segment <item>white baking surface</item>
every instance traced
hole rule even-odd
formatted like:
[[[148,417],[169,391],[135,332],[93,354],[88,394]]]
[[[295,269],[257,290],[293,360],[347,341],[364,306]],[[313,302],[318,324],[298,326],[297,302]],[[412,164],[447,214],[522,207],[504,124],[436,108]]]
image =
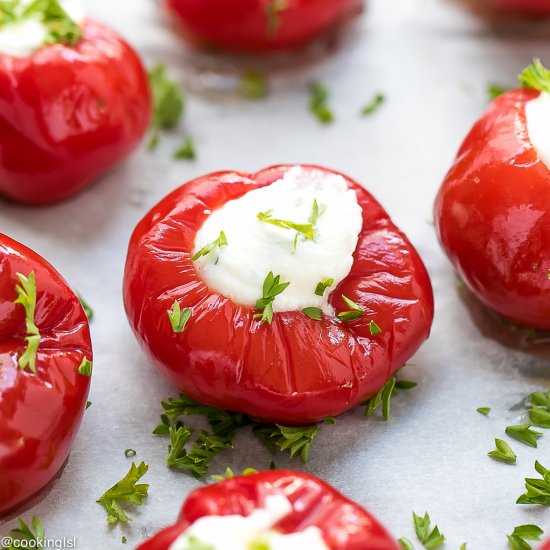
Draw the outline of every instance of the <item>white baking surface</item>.
[[[360,411],[339,417],[337,426],[324,426],[305,469],[322,477],[373,512],[397,536],[414,537],[410,513],[428,511],[446,537],[445,549],[456,549],[465,541],[469,550],[506,549],[506,535],[518,524],[537,523],[550,532],[550,519],[545,508],[515,505],[536,458],[550,466],[550,433],[546,432],[537,450],[511,441],[519,459],[517,465],[498,464],[485,456],[508,424],[520,422],[519,411],[510,409],[530,391],[549,385],[548,348],[513,349],[502,326],[490,320],[474,301],[462,300],[451,267],[440,249],[429,223],[434,195],[464,135],[486,104],[485,88],[489,82],[513,83],[516,75],[536,54],[550,64],[550,28],[538,22],[495,29],[446,0],[374,0],[353,36],[337,53],[306,67],[275,70],[271,76],[271,96],[262,102],[189,95],[185,127],[197,142],[198,158],[195,162],[171,161],[169,157],[181,138],[167,135],[153,156],[143,149],[101,181],[70,201],[48,208],[24,208],[0,201],[0,230],[29,246],[51,261],[96,310],[92,326],[95,360],[91,402],[70,458],[59,479],[31,505],[0,522],[0,534],[8,531],[18,516],[40,515],[50,538],[77,537],[78,549],[121,548],[121,535],[127,536],[129,548],[174,519],[186,494],[201,483],[163,466],[167,441],[150,435],[159,416],[160,400],[176,393],[157,375],[137,346],[124,314],[121,298],[122,275],[128,239],[136,222],[169,191],[191,178],[219,169],[257,170],[271,164],[285,162],[322,163],[359,179],[380,201],[416,245],[432,276],[436,302],[436,317],[431,338],[414,358],[408,377],[419,382],[418,388],[394,398],[390,423],[373,418],[365,420]],[[180,80],[188,80],[183,46],[152,0],[88,1],[89,12],[121,31],[138,49],[149,64],[164,60]],[[136,449],[138,459],[149,463],[150,496],[143,507],[129,511],[135,522],[108,529],[105,512],[94,500],[126,473],[131,461],[123,456],[126,448]],[[271,458],[251,435],[239,434],[235,450],[218,456],[211,473],[220,473],[225,468],[268,467]],[[315,77],[329,85],[337,121],[324,128],[308,113],[307,83]],[[357,110],[379,90],[387,94],[387,104],[371,118],[360,118]],[[303,468],[302,463],[277,456],[277,466]],[[474,410],[483,404],[494,408],[487,419]]]

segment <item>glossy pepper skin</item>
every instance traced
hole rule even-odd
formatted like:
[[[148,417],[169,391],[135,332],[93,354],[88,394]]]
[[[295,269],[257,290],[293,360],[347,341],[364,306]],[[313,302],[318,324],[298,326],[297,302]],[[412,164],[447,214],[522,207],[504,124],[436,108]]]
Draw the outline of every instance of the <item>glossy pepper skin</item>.
[[[201,517],[213,515],[239,515],[248,516],[254,509],[262,507],[266,496],[281,494],[290,501],[293,511],[273,527],[282,533],[294,533],[312,526],[320,528],[325,543],[330,550],[397,550],[398,546],[395,541],[381,525],[362,507],[344,496],[322,480],[307,474],[293,471],[273,470],[231,478],[212,485],[202,487],[192,492],[185,501],[176,524],[160,532],[154,537],[140,545],[137,550],[168,550],[171,544],[191,525]]]
[[[77,373],[83,357],[93,360],[88,322],[78,298],[55,269],[36,253],[0,233],[0,516],[13,510],[44,487],[57,473],[67,458],[84,413],[91,377]],[[20,304],[15,304],[16,297],[17,273],[28,276],[33,270],[36,278],[37,298],[35,314],[35,322],[41,334],[36,363],[36,374],[27,369],[21,370],[17,361],[26,348],[25,308]]]
[[[147,130],[151,116],[151,99],[147,76],[135,51],[115,33],[103,25],[88,19],[82,25],[83,38],[73,47],[57,44],[44,46],[28,57],[19,58],[0,53],[0,194],[24,203],[35,204],[52,203],[66,198],[82,189],[110,169],[134,150]]]
[[[254,174],[231,172],[213,173],[190,182],[171,193],[149,212],[136,228],[130,242],[124,281],[124,300],[129,321],[141,345],[162,373],[186,395],[207,405],[242,412],[262,420],[292,425],[308,424],[343,412],[357,405],[380,390],[390,376],[406,362],[428,336],[433,316],[433,300],[430,282],[423,263],[406,237],[393,224],[387,214],[369,193],[353,180],[344,177],[349,187],[355,191],[363,213],[363,224],[350,273],[330,295],[329,302],[337,312],[349,309],[340,298],[343,294],[364,308],[366,315],[353,323],[343,323],[324,314],[322,321],[313,320],[299,311],[276,313],[271,325],[254,318],[255,311],[210,290],[200,277],[191,258],[196,234],[210,212],[251,190],[268,185],[281,178],[292,166],[275,166]],[[191,307],[193,313],[182,333],[174,333],[167,314],[176,299],[182,308]],[[382,328],[382,333],[372,337],[369,326],[371,318]],[[305,165],[304,169],[336,173],[325,168]]]
[[[283,0],[206,0],[165,0],[168,10],[182,25],[187,34],[199,41],[233,51],[251,53],[258,53],[291,49],[305,44],[346,19],[361,11],[364,0]],[[277,1],[281,3],[280,9],[276,9]]]
[[[550,267],[550,172],[530,142],[526,126],[525,103],[539,95],[537,90],[517,89],[506,93],[495,100],[484,114],[475,124],[463,143],[452,167],[446,176],[435,203],[435,221],[440,242],[460,276],[476,296],[485,304],[503,316],[519,324],[542,329],[550,329],[550,281],[548,274]]]

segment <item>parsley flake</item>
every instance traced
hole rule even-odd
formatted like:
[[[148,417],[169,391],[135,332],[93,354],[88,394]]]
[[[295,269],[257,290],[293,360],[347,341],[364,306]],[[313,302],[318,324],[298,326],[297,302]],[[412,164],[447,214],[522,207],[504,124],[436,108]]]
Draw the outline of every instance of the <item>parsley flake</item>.
[[[183,310],[176,299],[173,304],[171,309],[167,311],[168,316],[174,333],[182,333],[185,328],[187,323],[192,315],[192,308],[184,308]]]
[[[427,550],[436,548],[442,545],[444,541],[444,535],[440,533],[439,529],[437,525],[432,529],[430,519],[427,511],[424,516],[417,516],[413,511],[413,520],[416,534],[419,540]]]
[[[321,321],[322,319],[322,311],[320,308],[314,307],[307,307],[303,309],[302,308],[302,313],[308,317],[314,320]]]
[[[530,544],[526,542],[527,540],[534,541],[539,541],[544,532],[541,528],[535,525],[522,525],[514,528],[514,530],[511,535],[507,535],[510,550],[529,550],[532,548]]]
[[[318,82],[312,82],[310,85],[310,92],[311,96],[310,103],[310,111],[321,123],[326,124],[332,123],[334,119],[333,111],[328,107],[329,92],[327,87]]]
[[[531,424],[523,424],[521,425],[517,425],[507,426],[505,431],[507,435],[521,442],[533,447],[537,447],[537,438],[541,437],[542,433],[531,429]]]
[[[518,78],[523,87],[538,90],[538,91],[550,93],[550,71],[544,66],[539,58],[534,58],[532,63],[521,72]]]
[[[19,281],[15,288],[18,296],[14,303],[22,305],[25,311],[26,334],[25,339],[27,346],[25,351],[19,358],[18,365],[21,370],[29,369],[32,373],[36,373],[36,363],[37,353],[40,343],[40,333],[35,323],[35,314],[37,295],[36,280],[34,271],[30,271],[32,272],[26,277],[20,273],[16,273]]]
[[[132,458],[136,456],[137,454],[137,452],[133,449],[126,449],[124,453],[125,457],[128,458]]]
[[[80,294],[77,294],[78,297],[89,323],[90,322],[91,322],[94,316],[94,312],[93,310]]]
[[[323,296],[326,289],[333,285],[334,284],[334,280],[333,278],[329,278],[319,282],[317,285],[314,293],[319,296]]]
[[[283,451],[289,451],[291,459],[297,455],[301,457],[304,464],[308,461],[310,449],[313,442],[320,432],[319,426],[317,425],[298,427],[290,427],[277,424],[274,426],[258,426],[254,427],[253,432],[273,455],[277,447]]]
[[[373,319],[369,323],[369,329],[371,336],[374,336],[379,334],[383,331],[382,330]]]
[[[406,537],[402,537],[396,542],[398,542],[402,550],[414,550],[414,547],[411,541]]]
[[[535,464],[535,469],[542,477],[542,479],[530,478],[526,478],[525,481],[526,493],[520,496],[516,502],[518,504],[536,504],[550,506],[550,471],[536,461]]]
[[[476,409],[477,412],[483,415],[488,416],[491,410],[491,407],[485,406],[483,406]]]
[[[255,306],[255,309],[263,313],[254,314],[254,318],[260,318],[262,324],[265,322],[272,323],[273,315],[273,307],[272,305],[276,297],[283,292],[290,284],[290,282],[280,283],[280,275],[274,276],[273,272],[269,272],[263,284],[263,293],[262,298],[258,299]]]
[[[352,322],[357,320],[364,316],[365,310],[360,306],[348,298],[344,295],[342,295],[342,298],[345,303],[350,309],[346,311],[343,311],[337,314],[337,318],[344,322]]]
[[[221,230],[219,235],[217,239],[209,243],[195,253],[191,258],[192,261],[196,261],[201,257],[209,255],[213,251],[217,248],[221,248],[223,246],[227,246],[228,242],[225,234],[223,230]]]
[[[78,373],[84,376],[90,377],[92,373],[92,363],[88,358],[84,357],[81,362],[80,366],[78,368]]]
[[[380,93],[376,93],[371,101],[361,109],[361,114],[363,117],[372,115],[374,113],[384,104],[386,99],[384,94]]]
[[[193,139],[189,136],[186,136],[183,141],[181,145],[173,154],[173,158],[176,160],[194,160],[196,157],[196,151]]]
[[[515,463],[517,457],[509,445],[504,441],[495,437],[495,443],[496,449],[488,453],[488,456],[497,460],[507,463]]]
[[[491,101],[508,91],[508,88],[497,84],[490,84],[487,88],[487,95],[490,101]]]
[[[173,129],[180,121],[184,111],[184,96],[177,82],[169,79],[165,65],[157,64],[149,73],[149,79],[151,88],[153,103],[153,115],[151,136],[148,147],[150,151],[154,150],[158,146],[159,138],[159,131],[162,129]]]
[[[138,506],[143,505],[143,500],[147,497],[149,485],[136,483],[148,472],[148,465],[142,462],[138,466],[133,462],[127,475],[105,492],[97,501],[107,512],[107,519],[108,523],[113,525],[119,522],[126,523],[132,521],[120,505],[122,503],[129,503]]]
[[[242,95],[248,98],[256,100],[263,99],[267,94],[268,90],[266,78],[263,74],[257,71],[251,70],[243,73],[240,83],[239,90]]]
[[[12,544],[8,550],[14,550],[17,548],[40,548],[43,541],[45,541],[45,529],[40,519],[36,516],[33,516],[31,522],[31,527],[21,518],[18,519],[18,527],[11,530],[10,533],[10,537],[5,537],[4,540],[11,538],[18,541],[22,541],[18,545]]]
[[[270,224],[280,228],[295,230],[299,234],[303,235],[306,239],[313,240],[315,236],[314,227],[312,223],[308,223],[302,224],[287,220],[274,218],[272,216],[273,210],[257,213],[257,219],[262,222]]]

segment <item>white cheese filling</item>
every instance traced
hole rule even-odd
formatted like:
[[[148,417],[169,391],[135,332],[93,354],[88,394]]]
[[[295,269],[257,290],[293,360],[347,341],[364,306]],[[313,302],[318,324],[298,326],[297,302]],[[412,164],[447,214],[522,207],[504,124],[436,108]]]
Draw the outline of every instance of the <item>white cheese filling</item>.
[[[265,500],[263,508],[256,509],[248,516],[235,515],[219,516],[206,516],[199,519],[172,543],[169,550],[187,550],[193,547],[192,542],[199,542],[210,545],[215,550],[250,550],[256,547],[254,543],[263,543],[271,550],[330,550],[322,538],[322,534],[319,528],[312,526],[296,533],[284,534],[276,531],[271,528],[292,511],[291,502],[283,495],[268,495]]]
[[[525,112],[527,124],[527,129],[530,141],[537,152],[540,158],[549,170],[550,168],[550,94],[542,91],[539,96],[527,102],[525,106]]]
[[[287,171],[281,179],[268,186],[250,191],[240,198],[227,202],[224,206],[210,214],[196,235],[194,253],[216,240],[223,230],[228,244],[215,249],[194,263],[207,287],[239,304],[253,307],[263,294],[263,283],[270,272],[280,277],[280,282],[290,282],[289,286],[274,299],[273,312],[293,311],[309,307],[321,308],[327,314],[334,313],[328,303],[329,293],[349,274],[362,225],[362,209],[358,203],[355,191],[349,189],[342,176],[297,166]],[[289,221],[307,225],[313,212],[314,199],[318,206],[319,216],[313,228],[314,236],[313,240],[292,229],[285,229],[258,219],[258,213],[271,211],[269,219]],[[332,278],[334,283],[320,296],[315,294],[317,284]]]
[[[45,43],[48,35],[48,30],[38,17],[33,17],[11,24],[7,24],[0,28],[0,54],[4,54],[16,57],[27,57],[31,55]],[[82,0],[60,0],[60,4],[67,13],[71,19],[78,23],[82,22],[85,17],[85,12]],[[33,0],[20,0],[20,10],[23,11]]]

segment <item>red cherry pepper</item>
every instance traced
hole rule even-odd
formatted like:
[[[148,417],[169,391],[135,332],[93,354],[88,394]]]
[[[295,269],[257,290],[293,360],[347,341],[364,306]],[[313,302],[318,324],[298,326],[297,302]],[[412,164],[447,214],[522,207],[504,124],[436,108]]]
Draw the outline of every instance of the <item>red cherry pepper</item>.
[[[186,33],[197,40],[216,45],[225,49],[251,53],[257,53],[289,49],[303,45],[362,9],[363,0],[165,0],[169,10],[182,25]]]
[[[349,188],[354,190],[363,212],[363,224],[350,273],[330,295],[329,302],[338,312],[350,309],[342,300],[342,293],[369,313],[353,323],[343,323],[325,314],[320,322],[309,318],[300,311],[275,313],[272,324],[261,324],[253,308],[239,305],[208,288],[199,275],[192,260],[195,236],[210,212],[254,189],[266,186],[280,179],[292,166],[277,166],[252,174],[220,171],[197,179],[179,188],[156,205],[137,226],[130,241],[124,284],[124,298],[128,318],[142,346],[162,373],[187,396],[208,405],[246,413],[254,418],[291,425],[309,424],[353,408],[380,390],[391,375],[406,362],[428,336],[433,316],[433,300],[430,282],[422,261],[404,234],[395,227],[384,210],[367,191],[351,179],[344,177]],[[167,313],[176,299],[183,308],[192,308],[192,315],[182,333],[174,333]],[[370,323],[373,318],[382,331],[372,336]],[[306,166],[302,169],[336,173],[325,168]]]
[[[28,57],[19,58],[0,53],[0,194],[25,203],[39,204],[55,202],[74,194],[101,176],[135,149],[149,126],[151,114],[151,100],[147,76],[135,51],[115,33],[99,23],[88,19],[81,25],[83,37],[75,46],[70,47],[59,43],[44,46]]]
[[[550,173],[530,141],[526,125],[525,104],[540,93],[530,89],[518,89],[506,93],[493,102],[482,117],[477,121],[461,146],[456,159],[444,181],[435,202],[435,218],[438,234],[443,247],[462,279],[482,302],[503,316],[517,323],[541,329],[550,329],[550,259],[547,254],[550,244]]]
[[[398,546],[396,542],[372,515],[359,505],[344,496],[327,483],[313,476],[301,472],[275,470],[262,472],[228,479],[218,483],[200,488],[192,492],[185,501],[176,524],[160,532],[152,538],[139,546],[137,550],[168,550],[173,542],[191,525],[201,517],[216,515],[221,516],[234,514],[248,516],[256,509],[262,507],[266,497],[272,495],[283,495],[291,502],[292,512],[273,527],[278,531],[287,534],[301,531],[311,526],[319,528],[325,543],[330,550],[397,550]]]
[[[93,361],[88,321],[78,298],[55,269],[36,253],[0,233],[0,516],[12,510],[43,488],[57,473],[67,458],[84,412],[90,384],[90,377],[78,372],[84,358]],[[20,369],[19,361],[26,348],[25,338],[27,334],[25,306],[14,302],[17,298],[18,273],[26,277],[33,273],[36,281],[36,306],[34,319],[41,336],[36,358],[35,373],[30,368]]]

